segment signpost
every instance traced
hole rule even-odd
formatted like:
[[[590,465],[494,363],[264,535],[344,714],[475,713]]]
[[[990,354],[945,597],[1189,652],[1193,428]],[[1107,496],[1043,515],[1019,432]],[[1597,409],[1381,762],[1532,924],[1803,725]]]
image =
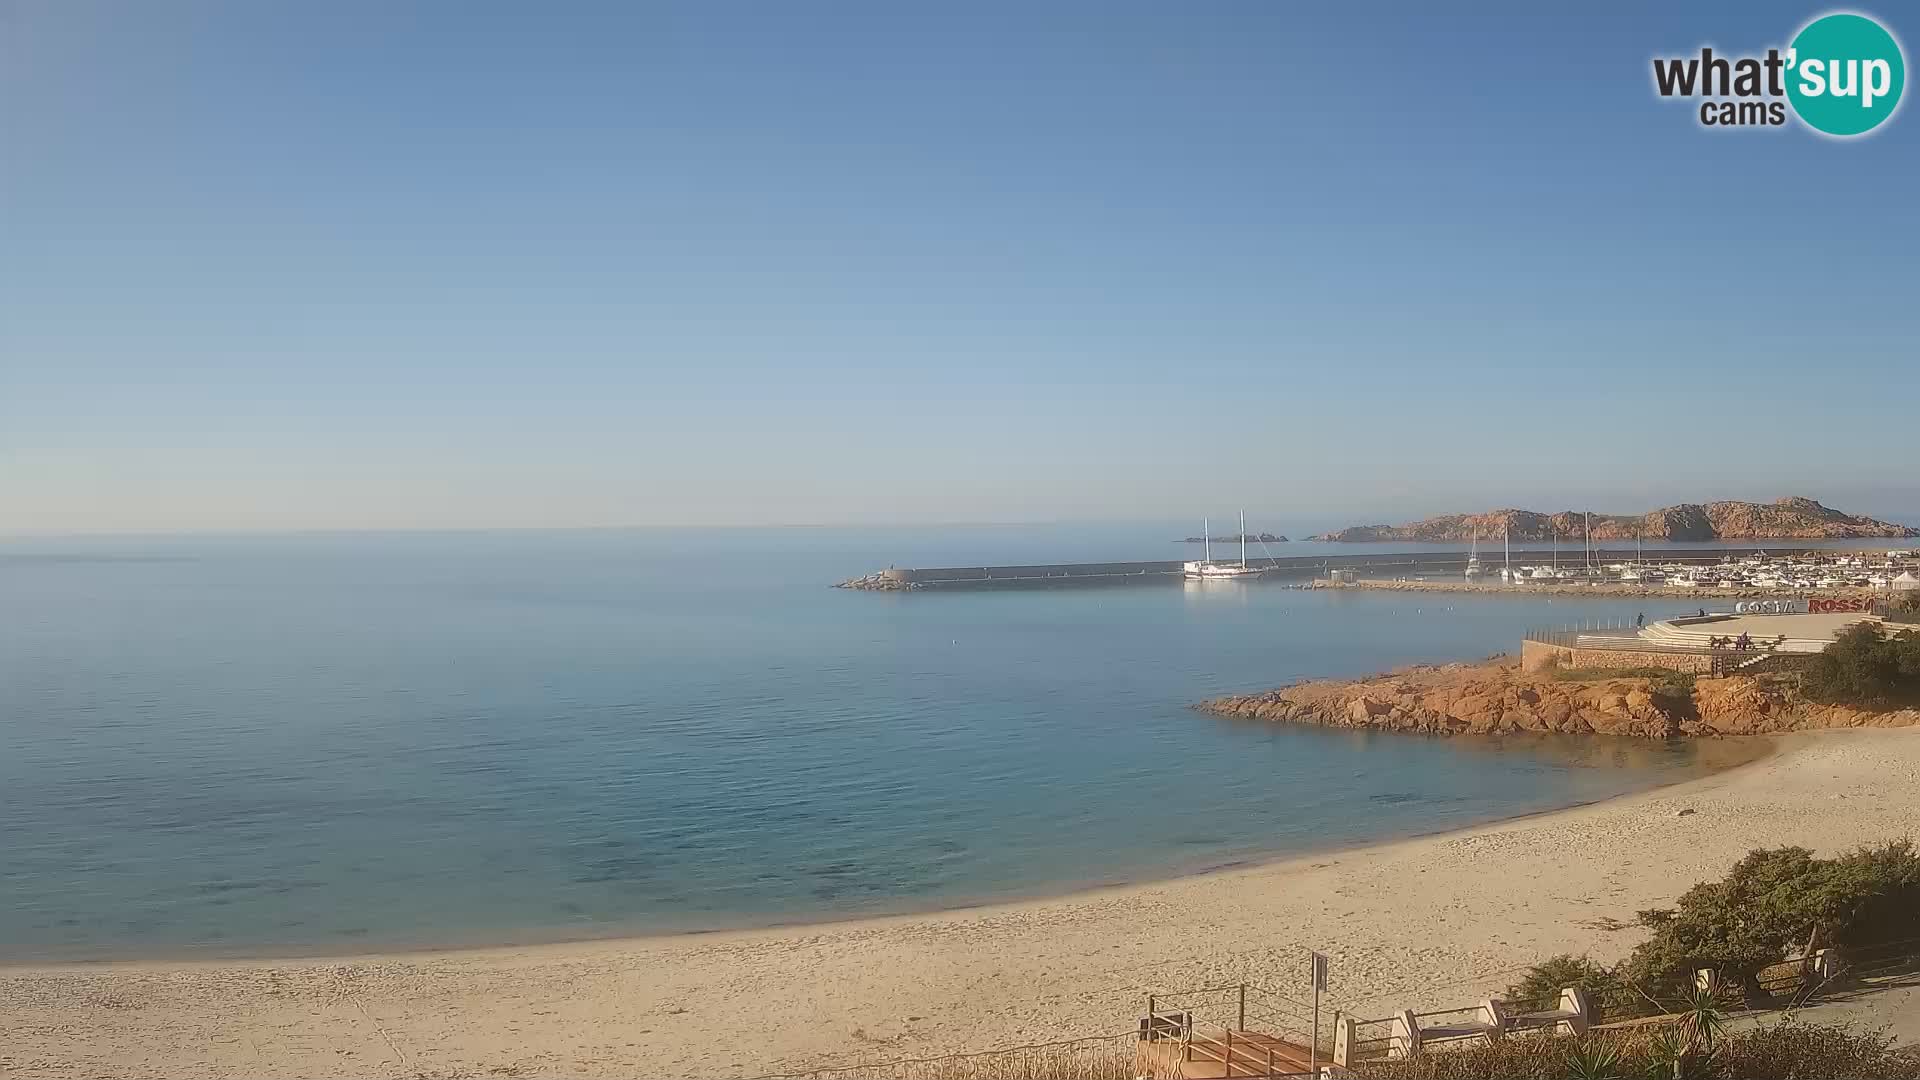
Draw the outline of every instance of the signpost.
[[[1309,1049],[1309,1062],[1310,1072],[1317,1076],[1319,1071],[1317,1057],[1320,1023],[1320,1005],[1322,992],[1326,989],[1328,973],[1328,956],[1318,952],[1311,952],[1311,975],[1313,987],[1313,1000],[1312,1031]]]

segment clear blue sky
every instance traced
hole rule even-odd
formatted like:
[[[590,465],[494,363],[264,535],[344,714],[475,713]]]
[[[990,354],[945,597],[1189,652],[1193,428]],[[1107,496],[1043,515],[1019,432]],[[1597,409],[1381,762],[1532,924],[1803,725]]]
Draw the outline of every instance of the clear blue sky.
[[[1842,144],[1790,129],[1714,133],[1651,91],[1650,56],[1784,45],[1815,5],[1602,5],[1576,16],[1531,3],[1443,17],[1429,4],[794,4],[0,2],[0,531],[1197,518],[1203,513],[1379,519],[1505,504],[1634,510],[1680,499],[1811,494],[1848,509],[1920,517],[1915,475],[1919,117],[1910,105],[1875,136]],[[1910,43],[1920,39],[1920,11],[1870,8]]]

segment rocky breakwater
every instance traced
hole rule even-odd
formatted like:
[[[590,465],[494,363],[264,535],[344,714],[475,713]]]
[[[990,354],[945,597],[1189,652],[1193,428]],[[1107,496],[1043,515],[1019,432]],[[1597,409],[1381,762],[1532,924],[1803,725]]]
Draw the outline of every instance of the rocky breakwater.
[[[1504,658],[1486,663],[1411,667],[1359,680],[1311,680],[1255,694],[1215,697],[1196,706],[1203,711],[1237,718],[1432,735],[1498,735],[1532,733],[1594,734],[1656,739],[1775,733],[1816,728],[1913,725],[1920,722],[1920,711],[1875,712],[1811,704],[1800,697],[1791,680],[1765,677],[1692,678],[1688,676],[1577,678],[1523,672],[1516,661]]]
[[[898,571],[888,570],[876,572],[847,580],[836,584],[833,588],[873,591],[908,591],[919,587]]]

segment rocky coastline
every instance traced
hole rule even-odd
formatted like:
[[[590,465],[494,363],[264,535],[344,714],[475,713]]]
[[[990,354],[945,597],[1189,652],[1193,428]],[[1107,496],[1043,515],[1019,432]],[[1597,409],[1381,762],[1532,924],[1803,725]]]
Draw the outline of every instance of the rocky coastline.
[[[1441,515],[1399,525],[1364,525],[1312,536],[1309,540],[1335,542],[1466,542],[1474,539],[1534,542],[1558,539],[1698,541],[1758,539],[1852,539],[1920,537],[1920,529],[1831,509],[1810,498],[1788,496],[1767,504],[1734,500],[1677,504],[1639,515],[1600,514],[1569,510],[1551,514],[1511,508],[1476,514]]]
[[[1516,658],[1504,656],[1473,664],[1418,665],[1356,680],[1309,680],[1262,692],[1211,698],[1195,706],[1203,712],[1241,719],[1429,735],[1589,734],[1654,739],[1777,734],[1811,729],[1908,726],[1920,724],[1920,710],[1871,711],[1808,702],[1798,692],[1792,679],[1780,676],[1567,678],[1554,672],[1525,672]]]

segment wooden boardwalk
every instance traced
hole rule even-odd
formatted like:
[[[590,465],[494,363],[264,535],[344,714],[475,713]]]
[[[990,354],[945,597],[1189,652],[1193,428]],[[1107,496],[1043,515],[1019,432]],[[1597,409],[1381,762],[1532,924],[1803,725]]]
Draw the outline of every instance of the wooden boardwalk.
[[[1225,1080],[1229,1078],[1270,1078],[1311,1076],[1308,1048],[1262,1032],[1221,1029],[1196,1029],[1190,1037],[1140,1043],[1138,1063],[1143,1075],[1159,1080]]]

